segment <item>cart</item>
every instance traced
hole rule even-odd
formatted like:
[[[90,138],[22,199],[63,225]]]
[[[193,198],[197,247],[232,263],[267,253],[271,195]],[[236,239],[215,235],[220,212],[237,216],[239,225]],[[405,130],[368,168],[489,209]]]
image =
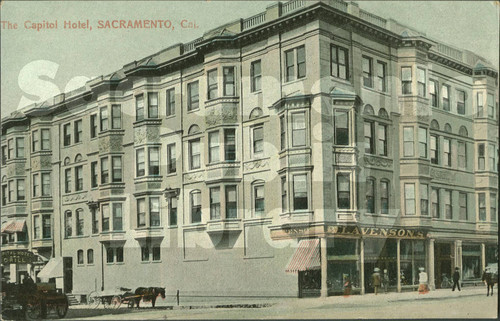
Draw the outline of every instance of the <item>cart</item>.
[[[89,306],[95,309],[102,305],[105,308],[115,309],[119,308],[122,304],[126,304],[130,308],[134,306],[136,299],[142,299],[142,295],[137,295],[132,292],[130,288],[118,287],[116,291],[112,292],[100,292],[92,291],[88,296],[87,302]]]

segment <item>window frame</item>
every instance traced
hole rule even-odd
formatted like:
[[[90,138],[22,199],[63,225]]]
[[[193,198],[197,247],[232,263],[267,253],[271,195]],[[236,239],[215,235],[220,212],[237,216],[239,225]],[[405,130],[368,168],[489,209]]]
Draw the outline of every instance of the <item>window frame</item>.
[[[402,66],[401,69],[401,81],[402,95],[411,95],[413,91],[412,90],[412,85],[413,81],[412,76],[413,78],[412,71],[412,67],[410,66]],[[409,70],[409,78],[405,78],[404,76],[405,74],[404,70]]]
[[[201,191],[199,190],[194,190],[190,192],[190,218],[192,219],[189,221],[193,224],[201,223],[202,221],[201,195]],[[195,204],[195,201],[199,201],[197,202]]]
[[[201,168],[201,140],[200,138],[196,138],[188,141],[188,151],[189,155],[188,156],[189,166],[189,170],[196,170]],[[194,154],[193,148],[194,144],[197,144],[198,148],[198,152]],[[194,161],[197,159],[197,162]]]
[[[166,117],[174,116],[176,111],[175,110],[175,88],[171,88],[166,90]]]
[[[377,85],[376,90],[380,91],[381,92],[387,92],[387,63],[383,62],[384,61],[377,60],[376,81]],[[380,73],[380,69],[381,67],[381,71]]]
[[[83,139],[82,134],[83,136],[83,124],[82,119],[81,119],[74,121],[74,144],[81,143]]]
[[[99,111],[100,125],[100,132],[103,132],[109,130],[109,120],[108,107],[106,106],[102,106],[104,107],[100,107]]]
[[[148,92],[147,95],[147,105],[148,103],[147,110],[147,119],[158,119],[159,117],[159,93],[157,92]],[[156,100],[156,102],[154,102],[154,97]]]
[[[370,177],[366,179],[365,192],[365,209],[366,213],[371,214],[375,214],[376,212],[376,194],[375,189],[376,183],[376,179],[372,177]]]
[[[292,112],[290,115],[292,121],[291,122],[291,130],[292,128],[291,136],[292,146],[293,148],[300,147],[304,147],[308,146],[308,139],[307,134],[308,122],[307,115],[306,111],[302,111],[298,112]],[[296,134],[299,135],[299,134],[303,136],[303,139],[304,143],[300,145],[300,142],[296,142]],[[299,116],[304,118],[303,119],[303,127],[295,127],[301,125],[301,123],[296,121],[295,117]],[[298,137],[297,140],[299,140]]]
[[[431,79],[429,81],[429,93],[431,104],[432,107],[439,108],[439,88],[438,81]]]
[[[262,63],[260,59],[252,62],[251,63],[250,67],[251,87],[251,92],[257,92],[262,90],[262,82],[261,84],[262,78]],[[258,74],[256,71],[256,66],[259,66],[259,69]]]
[[[404,126],[403,129],[403,157],[415,157],[415,130],[413,126]],[[411,131],[411,140],[410,137],[410,129]]]
[[[218,70],[219,69],[215,68],[208,71],[207,72],[207,100],[209,100],[218,98]]]
[[[487,221],[486,204],[486,193],[482,192],[483,193],[478,193],[478,221],[483,222]]]
[[[363,55],[362,58],[362,70],[363,86],[369,88],[373,89],[373,58]]]
[[[187,104],[188,102],[187,108],[187,112],[197,110],[199,109],[199,81],[197,80],[187,84],[187,91],[188,97]]]
[[[237,141],[236,132],[236,128],[225,128],[223,129],[224,147],[224,161],[229,162],[233,162],[237,160],[237,150],[236,143],[237,145],[236,139]],[[231,137],[232,135],[233,139],[231,141]],[[233,133],[231,136],[231,132]]]
[[[145,103],[144,94],[142,93],[135,96],[135,121],[141,121],[145,119]]]
[[[294,211],[307,211],[311,208],[309,203],[310,201],[309,184],[310,185],[309,181],[309,177],[308,173],[297,173],[292,175],[292,191],[293,203],[292,201]],[[303,187],[301,190],[297,190],[298,177],[303,177]],[[298,198],[297,194],[304,194],[305,192],[305,196],[299,197]]]
[[[448,111],[450,111],[451,110],[450,105],[451,107],[450,100],[450,86],[448,85],[443,84],[441,89],[442,91],[442,100],[443,110]]]
[[[462,90],[458,90],[458,89],[456,90],[457,94],[457,114],[461,115],[465,115],[466,113],[466,92]]]
[[[405,210],[405,216],[415,216],[416,214],[416,198],[415,183],[404,183],[404,190]],[[409,195],[411,191],[407,189],[412,187],[413,191],[413,197],[411,198],[412,195]]]
[[[336,197],[337,203],[337,208],[343,210],[348,210],[352,209],[352,186],[351,173],[345,172],[336,172],[336,183],[337,193]],[[341,188],[341,183],[347,183],[347,190]],[[340,178],[345,179],[345,182],[341,182]],[[346,194],[349,197],[345,197]]]
[[[176,147],[176,143],[171,143],[167,145],[167,174],[172,174],[176,173],[177,163]]]
[[[429,185],[427,184],[422,184],[421,182],[419,191],[420,195],[420,211],[421,215],[425,216],[429,216]]]
[[[112,104],[111,107],[111,129],[115,129],[114,130],[123,128],[122,127],[122,118],[121,105],[119,104]]]
[[[229,97],[233,97],[237,96],[236,93],[236,70],[235,66],[226,66],[224,67],[223,68],[223,96]],[[232,81],[230,78],[231,73],[226,74],[226,71],[229,71],[232,70]],[[228,87],[229,85],[229,88],[232,88],[232,95],[231,93],[227,91]]]
[[[64,147],[72,145],[71,144],[71,127],[70,129],[71,123],[67,123],[63,125],[63,145]]]
[[[348,49],[344,48],[335,44],[331,44],[330,51],[330,75],[340,79],[349,80],[349,58]],[[339,54],[341,51],[344,56],[344,64],[340,63]],[[340,77],[341,67],[345,68],[345,77]],[[335,54],[335,60],[334,57],[334,52]]]
[[[426,71],[424,68],[418,67],[417,68],[417,90],[418,96],[425,97],[426,97],[426,82],[427,84],[426,77]]]
[[[334,131],[335,139],[334,144],[340,146],[349,146],[351,137],[350,132],[350,114],[348,110],[339,109],[335,109],[334,112]],[[340,127],[340,122],[339,118],[341,114],[345,114],[345,124],[341,124],[347,126],[345,127]],[[340,137],[344,138],[340,142]]]

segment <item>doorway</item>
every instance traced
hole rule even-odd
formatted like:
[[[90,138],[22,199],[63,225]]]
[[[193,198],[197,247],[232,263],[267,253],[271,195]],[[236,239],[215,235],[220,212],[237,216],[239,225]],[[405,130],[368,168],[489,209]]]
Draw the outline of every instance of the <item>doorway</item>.
[[[452,274],[453,270],[452,261],[452,243],[435,243],[435,264],[434,268],[436,287],[437,289],[446,288],[450,288],[452,284]]]
[[[298,276],[299,298],[306,297],[313,297],[320,296],[321,282],[321,270],[307,270],[305,271],[298,271]]]
[[[63,264],[64,268],[63,273],[63,279],[64,283],[63,285],[64,289],[64,293],[71,293],[73,288],[73,258],[71,257],[64,257],[63,260]]]

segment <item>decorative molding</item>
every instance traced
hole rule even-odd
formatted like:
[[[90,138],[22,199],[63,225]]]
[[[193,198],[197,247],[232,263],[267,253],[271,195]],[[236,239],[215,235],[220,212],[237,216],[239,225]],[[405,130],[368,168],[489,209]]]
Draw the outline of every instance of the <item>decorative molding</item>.
[[[84,201],[88,199],[88,192],[83,192],[85,193],[81,193],[65,196],[63,196],[63,203],[70,203],[75,202]]]
[[[365,163],[373,166],[384,167],[392,167],[393,165],[393,161],[392,159],[388,159],[377,157],[366,155],[364,157],[364,161]]]
[[[202,172],[195,172],[197,173],[192,173],[184,174],[184,179],[186,183],[189,183],[201,181],[204,179],[204,173]]]
[[[244,164],[244,170],[247,171],[255,170],[263,168],[269,167],[269,159],[260,159],[254,161],[248,162]]]
[[[432,179],[436,179],[445,181],[450,182],[455,182],[456,177],[456,173],[452,172],[454,171],[446,170],[440,170],[435,168],[431,168],[430,171],[430,175]]]

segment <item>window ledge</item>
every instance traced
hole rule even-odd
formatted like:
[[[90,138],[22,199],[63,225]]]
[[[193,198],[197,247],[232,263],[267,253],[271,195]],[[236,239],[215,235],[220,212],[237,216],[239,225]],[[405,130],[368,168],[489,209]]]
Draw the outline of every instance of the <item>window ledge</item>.
[[[159,125],[162,123],[162,119],[160,118],[145,118],[143,119],[134,121],[133,124],[134,128],[135,127],[146,125]]]

